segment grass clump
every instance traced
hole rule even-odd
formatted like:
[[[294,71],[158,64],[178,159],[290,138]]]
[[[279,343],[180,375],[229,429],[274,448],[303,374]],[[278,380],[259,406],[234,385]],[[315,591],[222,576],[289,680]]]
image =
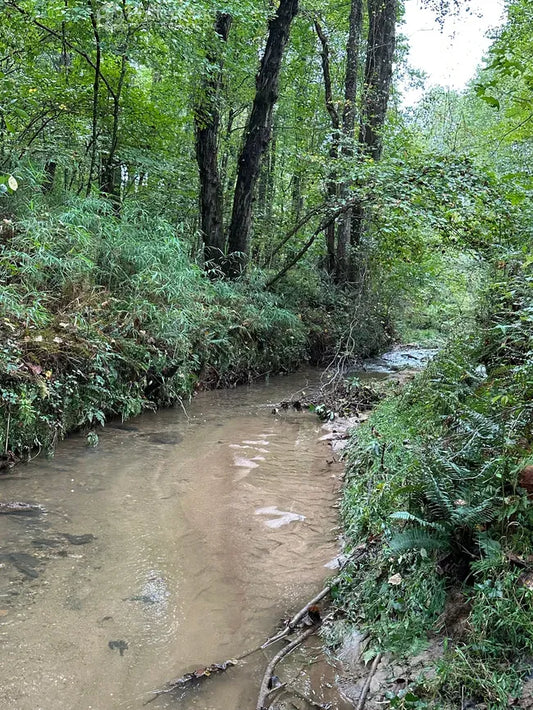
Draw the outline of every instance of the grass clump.
[[[529,499],[530,485],[526,474],[533,460],[533,274],[530,261],[521,255],[499,262],[477,323],[440,353],[421,376],[401,394],[381,402],[368,422],[358,431],[348,452],[349,480],[342,505],[347,536],[355,543],[365,539],[373,542],[374,554],[356,569],[349,571],[338,590],[339,598],[348,609],[351,620],[370,635],[372,647],[406,656],[416,651],[432,637],[443,640],[443,656],[423,703],[428,707],[460,707],[465,698],[494,709],[507,708],[520,694],[521,682],[532,672],[533,640],[531,613],[533,602],[533,509]],[[452,597],[461,599],[460,623],[450,621]]]

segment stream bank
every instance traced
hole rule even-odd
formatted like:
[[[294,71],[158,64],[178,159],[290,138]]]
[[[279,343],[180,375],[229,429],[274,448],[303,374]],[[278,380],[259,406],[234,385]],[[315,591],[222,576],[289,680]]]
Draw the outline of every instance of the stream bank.
[[[347,473],[342,506],[344,534],[349,547],[364,542],[371,543],[371,554],[346,571],[335,597],[346,619],[329,641],[350,667],[344,688],[347,697],[356,699],[369,672],[368,662],[382,653],[365,708],[371,710],[385,707],[445,710],[502,710],[532,707],[531,683],[533,650],[531,630],[533,517],[531,510],[531,465],[533,413],[531,405],[531,321],[523,318],[524,303],[531,304],[531,276],[510,268],[508,276],[491,289],[482,317],[443,348],[423,373],[399,393],[380,402],[346,449]]]

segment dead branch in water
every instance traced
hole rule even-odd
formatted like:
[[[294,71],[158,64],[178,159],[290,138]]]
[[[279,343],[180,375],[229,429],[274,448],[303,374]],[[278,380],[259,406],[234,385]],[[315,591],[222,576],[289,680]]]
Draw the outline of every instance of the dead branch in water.
[[[239,659],[229,659],[220,664],[215,663],[203,668],[200,668],[190,673],[187,673],[181,677],[167,683],[165,687],[161,689],[153,691],[155,696],[143,704],[147,705],[157,698],[159,695],[171,693],[184,688],[192,684],[196,681],[200,682],[212,676],[224,672],[229,668],[239,665]]]
[[[339,568],[339,574],[331,580],[327,586],[323,589],[290,619],[281,631],[268,639],[262,644],[234,659],[229,659],[221,663],[214,663],[210,665],[185,674],[181,677],[167,683],[164,688],[152,691],[155,696],[146,701],[145,706],[161,695],[185,688],[196,682],[202,681],[214,675],[218,675],[229,668],[237,666],[247,657],[265,649],[293,633],[300,623],[310,626],[275,656],[267,667],[266,676],[270,667],[274,667],[280,659],[289,653],[319,628],[322,623],[320,619],[310,618],[310,613],[315,605],[329,594],[331,590],[340,580],[340,572],[350,563],[356,561],[365,555],[367,548],[366,543],[358,546]],[[260,695],[260,700],[264,703],[265,698]],[[270,679],[272,672],[266,682]]]
[[[358,703],[356,710],[363,710],[366,703],[366,700],[372,679],[380,662],[382,657],[380,652],[374,659],[368,676],[363,687]]]
[[[310,601],[298,612],[291,619],[279,633],[266,640],[257,650],[263,650],[267,648],[271,645],[281,640],[291,634],[297,626],[304,618],[308,613],[310,608],[316,605],[330,593],[332,585],[326,587]]]
[[[272,687],[272,681],[274,677],[274,671],[277,665],[281,660],[304,642],[308,638],[316,632],[325,622],[330,620],[335,614],[332,613],[299,635],[290,643],[282,649],[272,658],[265,671],[263,678],[257,703],[256,710],[268,710],[273,700],[273,695],[279,691],[284,691],[297,696],[303,699],[311,705],[321,710],[325,710],[325,706],[318,703],[304,695],[299,691],[286,683],[282,683],[276,687]]]
[[[275,667],[284,657],[290,653],[317,630],[318,626],[313,626],[300,634],[291,642],[277,653],[272,659],[268,665],[262,680],[259,696],[257,703],[256,710],[267,710],[269,705],[268,698],[271,692],[269,686]]]
[[[250,654],[258,650],[263,650],[274,643],[281,640],[293,632],[294,630],[309,612],[310,608],[316,605],[330,593],[332,588],[340,581],[340,573],[345,569],[347,565],[358,560],[366,554],[367,548],[366,544],[362,544],[357,546],[350,556],[340,565],[338,575],[329,582],[322,590],[291,618],[280,632],[266,640],[258,649],[254,649]]]

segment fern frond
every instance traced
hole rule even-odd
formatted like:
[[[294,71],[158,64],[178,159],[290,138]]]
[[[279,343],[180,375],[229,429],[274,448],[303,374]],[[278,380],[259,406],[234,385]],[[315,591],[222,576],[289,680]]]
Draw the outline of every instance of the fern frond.
[[[401,520],[418,524],[420,527],[432,529],[443,533],[447,532],[444,526],[436,522],[425,520],[410,513],[406,511],[399,511],[390,515],[390,518],[397,520]]]
[[[451,490],[447,490],[447,483],[449,487],[449,482],[445,479],[442,481],[437,481],[433,475],[428,474],[426,478],[426,484],[425,493],[428,500],[428,506],[436,518],[445,520],[449,519],[455,507],[453,501],[454,496]]]
[[[399,554],[415,549],[438,550],[446,549],[449,545],[450,539],[448,535],[434,531],[430,531],[419,528],[413,528],[396,534],[390,539],[389,544],[390,548],[394,553]]]
[[[494,511],[492,501],[488,500],[483,502],[476,506],[466,505],[462,506],[458,504],[451,517],[451,524],[469,528],[474,528],[479,525],[489,522],[494,516]]]

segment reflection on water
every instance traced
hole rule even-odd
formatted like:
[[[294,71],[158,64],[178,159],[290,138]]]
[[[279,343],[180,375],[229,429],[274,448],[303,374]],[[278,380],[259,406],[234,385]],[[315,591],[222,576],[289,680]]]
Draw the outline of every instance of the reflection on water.
[[[33,517],[0,515],[0,708],[19,710],[123,710],[141,708],[150,695],[149,691],[195,667],[232,658],[259,644],[274,631],[281,618],[293,612],[318,591],[329,572],[324,566],[338,554],[334,528],[337,522],[333,506],[339,484],[339,466],[327,464],[327,442],[320,442],[320,424],[312,414],[289,411],[274,416],[269,405],[306,386],[306,373],[247,388],[200,394],[189,408],[188,418],[178,409],[143,415],[124,425],[116,422],[103,431],[97,449],[87,449],[83,437],[75,436],[63,443],[52,461],[39,460],[15,470],[15,475],[0,482],[0,500],[21,500],[41,504],[46,510]],[[253,707],[267,658],[262,653],[180,698],[163,695],[150,705],[151,709],[242,710]],[[320,666],[315,664],[309,674],[316,688],[321,686]]]

